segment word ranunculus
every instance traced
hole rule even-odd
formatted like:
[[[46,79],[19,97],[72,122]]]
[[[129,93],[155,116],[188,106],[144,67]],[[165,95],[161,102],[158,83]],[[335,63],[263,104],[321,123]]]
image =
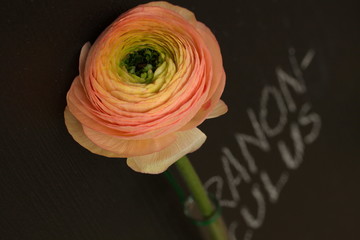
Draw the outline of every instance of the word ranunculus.
[[[127,165],[136,171],[146,173],[161,173],[185,154],[195,151],[204,143],[206,136],[196,127],[207,118],[214,118],[227,112],[227,106],[220,99],[225,83],[225,74],[222,63],[222,58],[218,43],[211,31],[203,24],[197,21],[193,13],[186,9],[164,2],[152,2],[134,8],[121,15],[101,34],[92,46],[87,42],[80,52],[79,75],[75,78],[67,95],[67,106],[65,110],[65,122],[69,132],[78,143],[93,153],[109,157],[120,157],[127,158]]]

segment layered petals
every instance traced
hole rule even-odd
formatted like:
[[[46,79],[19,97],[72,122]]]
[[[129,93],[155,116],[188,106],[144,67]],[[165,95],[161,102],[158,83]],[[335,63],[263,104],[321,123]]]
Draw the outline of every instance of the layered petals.
[[[139,172],[156,173],[163,171],[179,158],[199,147],[205,140],[205,135],[196,127],[206,119],[220,116],[227,111],[226,105],[220,98],[225,86],[225,76],[219,44],[210,30],[203,24],[197,21],[195,15],[187,9],[164,2],[151,2],[132,9],[123,14],[110,25],[98,38],[92,46],[87,42],[80,52],[79,75],[74,80],[67,95],[67,107],[65,111],[65,120],[67,128],[75,140],[93,153],[109,157],[126,157],[131,168]]]
[[[94,143],[98,146],[106,150],[113,152],[117,154],[121,157],[126,157],[139,156],[149,154],[155,151],[161,151],[161,150],[175,142],[176,138],[175,133],[169,134],[162,137],[139,140],[125,140],[120,138],[116,136],[109,135],[98,132],[90,128],[84,126],[83,129],[86,136]]]
[[[197,128],[195,128],[190,130],[178,132],[176,134],[177,138],[175,143],[164,149],[158,152],[142,156],[136,157],[131,157],[127,159],[127,163],[129,167],[138,172],[154,174],[160,173],[164,171],[171,165],[183,156],[187,154],[197,150],[204,143],[206,139],[206,135]]]
[[[95,154],[96,154],[108,157],[121,157],[114,153],[101,148],[91,141],[84,133],[83,128],[81,124],[71,113],[68,108],[65,108],[64,114],[65,122],[67,128],[69,132],[76,142],[77,142],[82,146],[91,152]]]
[[[215,107],[212,111],[207,117],[207,119],[215,118],[220,116],[224,114],[228,111],[228,108],[226,104],[221,100],[219,100]]]

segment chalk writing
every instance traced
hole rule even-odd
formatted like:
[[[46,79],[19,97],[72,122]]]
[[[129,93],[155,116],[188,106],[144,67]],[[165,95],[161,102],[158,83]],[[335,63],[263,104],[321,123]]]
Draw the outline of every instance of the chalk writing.
[[[274,71],[279,86],[264,86],[261,92],[258,112],[251,107],[246,111],[254,133],[235,133],[234,137],[243,158],[241,160],[233,154],[229,147],[222,147],[221,161],[225,175],[225,179],[218,175],[210,178],[204,184],[207,189],[215,190],[215,194],[223,208],[237,209],[240,218],[231,222],[228,227],[230,240],[251,240],[256,232],[264,223],[266,216],[266,212],[269,203],[273,204],[277,202],[283,188],[289,180],[291,171],[297,170],[304,160],[306,146],[313,143],[318,137],[321,129],[321,118],[312,108],[309,102],[297,104],[296,97],[306,94],[306,85],[304,80],[303,73],[310,65],[315,55],[315,50],[308,50],[299,65],[295,55],[295,49],[289,48],[289,59],[292,75],[279,66]],[[276,150],[284,167],[276,179],[265,167],[261,167],[254,156],[257,150],[266,155]],[[270,101],[274,102],[277,108],[276,123],[269,121],[269,108]],[[245,200],[241,198],[239,189],[241,184],[246,184],[250,186]],[[230,190],[230,198],[226,199],[223,195],[224,186]],[[240,219],[245,223],[245,231],[239,233]],[[296,120],[290,120],[289,113],[297,115]],[[282,137],[284,133],[288,134],[289,138]],[[311,130],[303,133],[305,127]]]

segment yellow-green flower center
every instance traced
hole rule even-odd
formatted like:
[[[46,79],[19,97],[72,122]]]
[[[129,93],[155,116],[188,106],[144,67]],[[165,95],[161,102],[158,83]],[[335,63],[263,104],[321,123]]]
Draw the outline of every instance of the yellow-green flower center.
[[[154,77],[154,73],[159,66],[164,62],[164,60],[159,52],[153,49],[149,48],[143,48],[132,52],[127,55],[122,62],[126,69],[130,75],[136,76],[137,82],[145,84],[152,83]]]

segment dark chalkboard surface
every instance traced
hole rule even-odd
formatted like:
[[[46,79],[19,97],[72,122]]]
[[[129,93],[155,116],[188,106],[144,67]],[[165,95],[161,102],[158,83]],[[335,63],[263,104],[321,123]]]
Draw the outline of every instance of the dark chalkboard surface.
[[[198,19],[210,27],[217,37],[222,50],[227,78],[227,84],[223,97],[230,110],[224,117],[205,122],[200,128],[209,136],[201,150],[189,155],[208,189],[220,199],[226,223],[232,240],[266,240],[359,239],[360,195],[359,130],[360,48],[360,5],[358,1],[171,1],[194,11]],[[72,140],[65,127],[63,117],[66,93],[77,71],[80,48],[87,41],[92,41],[121,13],[145,1],[4,1],[0,6],[1,52],[1,109],[0,214],[0,239],[107,239],[200,239],[196,230],[183,216],[181,207],[172,188],[163,176],[138,174],[129,169],[122,159],[109,159],[91,154]]]

